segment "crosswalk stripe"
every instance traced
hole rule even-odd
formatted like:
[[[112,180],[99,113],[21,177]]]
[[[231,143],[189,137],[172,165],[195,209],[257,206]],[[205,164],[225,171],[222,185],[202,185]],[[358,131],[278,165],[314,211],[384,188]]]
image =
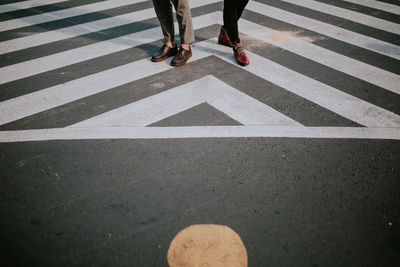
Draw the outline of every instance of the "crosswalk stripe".
[[[305,41],[290,35],[279,32],[249,21],[243,19],[239,21],[239,29],[248,35],[279,47],[337,70],[386,89],[395,93],[400,94],[400,76],[393,73],[359,61]]]
[[[396,45],[392,44],[370,37],[357,33],[313,19],[299,15],[263,4],[254,1],[250,1],[246,8],[249,10],[259,14],[273,18],[277,20],[289,23],[330,37],[356,46],[399,60],[400,58],[400,47]]]
[[[4,41],[0,43],[0,54],[8,53],[45,44],[70,38],[94,32],[108,29],[152,18],[156,16],[154,9],[152,8],[129,13],[104,19],[72,26],[59,29],[31,35],[19,38]],[[191,8],[195,8],[218,2],[220,0],[193,0],[191,3]]]
[[[211,75],[209,75],[194,81],[146,98],[110,111],[70,126],[71,127],[106,127],[147,126],[193,107],[202,103],[206,103],[221,111],[235,120],[245,125],[269,125],[300,126],[302,125],[268,106],[229,86]]]
[[[4,124],[68,103],[88,96],[93,95],[118,86],[131,82],[168,70],[172,68],[166,61],[158,64],[152,64],[147,57],[146,59],[137,61],[75,80],[11,99],[0,102],[0,125]],[[191,60],[194,61],[210,55],[201,51],[196,51]]]
[[[0,68],[0,84],[2,84],[27,77],[55,69],[70,65],[113,53],[158,40],[163,38],[160,28],[158,27],[135,33],[112,39],[73,49],[47,56],[19,63]],[[216,23],[221,12],[208,13],[208,14],[193,18],[193,24],[195,29],[206,27]]]
[[[69,0],[28,0],[30,1],[25,1],[8,4],[0,5],[0,13],[2,13],[24,9],[32,8],[41,6],[46,5],[55,4],[57,3],[71,1]]]
[[[0,22],[0,31],[6,31],[39,24],[67,18],[90,13],[103,11],[104,10],[115,8],[126,5],[131,5],[137,3],[143,2],[148,0],[109,0],[100,2],[86,5],[45,13],[16,19]]]
[[[337,89],[296,72],[274,62],[250,52],[248,52],[252,62],[244,70],[248,71],[281,87],[287,90],[313,102],[348,119],[368,127],[400,127],[400,116],[343,92]],[[213,54],[228,62],[231,62],[235,64],[234,59],[230,56],[231,52],[230,48],[216,45],[216,40],[211,39],[207,42],[202,42],[194,45],[198,50],[205,49],[206,52],[212,50]]]
[[[48,31],[23,37],[0,42],[0,54],[4,54],[53,42],[86,34],[132,23],[151,18],[155,16],[154,8],[150,9],[143,10],[101,20],[95,21],[55,30],[53,31]]]
[[[373,0],[342,0],[344,1],[360,5],[376,9],[391,13],[395,14],[400,15],[400,7],[398,6],[386,3]]]
[[[301,127],[295,126],[193,126],[189,127],[106,127],[84,128],[76,128],[72,127],[38,130],[6,131],[0,131],[0,143],[19,142],[46,141],[51,140],[72,140],[95,139],[157,139],[180,138],[219,138],[223,137],[240,138],[259,137],[314,138],[320,138],[369,139],[375,139],[400,140],[400,128],[374,128],[352,127]]]
[[[363,14],[342,8],[337,7],[323,3],[312,0],[281,0],[279,1],[287,2],[292,4],[321,12],[327,14],[339,17],[378,29],[396,34],[400,34],[400,25],[392,22]]]

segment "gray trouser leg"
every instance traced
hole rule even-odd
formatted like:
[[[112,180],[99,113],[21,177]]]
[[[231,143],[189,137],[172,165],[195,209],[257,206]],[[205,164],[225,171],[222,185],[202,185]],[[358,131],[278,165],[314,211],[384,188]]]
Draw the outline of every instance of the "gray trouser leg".
[[[177,16],[179,27],[181,43],[190,43],[194,41],[194,35],[192,21],[190,8],[188,0],[172,0],[173,4],[174,4]]]
[[[188,0],[153,0],[153,4],[163,32],[165,41],[168,42],[168,41],[173,42],[174,40],[174,28],[173,21],[172,2],[174,6],[176,11],[179,28],[181,43],[190,43],[194,41],[194,37],[192,21],[189,4]]]

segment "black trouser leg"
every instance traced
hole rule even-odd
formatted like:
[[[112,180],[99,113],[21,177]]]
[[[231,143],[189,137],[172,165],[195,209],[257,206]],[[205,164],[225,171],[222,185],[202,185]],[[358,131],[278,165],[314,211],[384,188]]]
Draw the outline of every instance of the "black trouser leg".
[[[161,27],[164,37],[164,41],[167,42],[174,42],[174,28],[173,13],[172,4],[170,1],[160,0],[153,0],[153,4],[155,9],[156,14],[161,25]]]
[[[242,14],[244,9],[247,4],[249,0],[224,0],[224,8],[223,15],[224,23],[224,27],[227,31],[229,37],[232,43],[236,43],[234,42],[240,43],[239,35],[238,30],[238,21]]]
[[[245,8],[249,1],[250,0],[240,0],[239,3],[237,10],[237,17],[238,21],[240,19]]]

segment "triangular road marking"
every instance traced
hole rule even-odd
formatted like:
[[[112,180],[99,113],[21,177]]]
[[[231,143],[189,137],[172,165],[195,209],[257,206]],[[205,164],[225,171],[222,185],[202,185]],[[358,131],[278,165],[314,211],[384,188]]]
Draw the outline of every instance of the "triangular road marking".
[[[169,117],[203,103],[207,103],[222,112],[244,125],[302,126],[301,124],[288,117],[259,101],[245,94],[221,81],[213,76],[209,75],[202,78],[132,103],[70,126],[71,127],[121,127],[146,126]]]

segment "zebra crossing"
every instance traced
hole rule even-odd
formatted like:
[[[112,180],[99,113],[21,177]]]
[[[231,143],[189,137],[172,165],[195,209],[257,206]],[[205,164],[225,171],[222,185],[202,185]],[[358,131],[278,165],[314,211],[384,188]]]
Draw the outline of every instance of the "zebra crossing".
[[[169,65],[169,61],[155,64],[148,58],[159,46],[162,35],[150,0],[87,1],[79,6],[77,1],[45,1],[33,0],[1,5],[0,41],[0,142],[83,139],[123,139],[245,137],[400,139],[400,25],[400,13],[397,6],[377,1],[341,1],[341,6],[335,6],[335,1],[304,0],[300,1],[282,0],[278,1],[264,0],[250,1],[238,26],[251,62],[247,67],[236,66],[231,49],[217,44],[216,36],[222,21],[222,2],[218,0],[191,0],[196,41],[193,45],[193,56],[186,66],[175,69]],[[160,127],[153,125],[172,116],[176,116],[204,103],[236,121],[240,125],[171,126]],[[35,14],[35,8],[60,5],[64,6],[60,10]],[[94,13],[108,12],[112,14],[116,9],[120,13],[104,18],[90,20]],[[375,11],[368,15],[351,9],[352,5],[359,5]],[[85,22],[70,25],[69,20],[85,17]],[[31,11],[32,15],[18,17],[21,10]],[[241,77],[251,77],[248,81],[240,81]],[[389,19],[383,19],[390,12]]]

